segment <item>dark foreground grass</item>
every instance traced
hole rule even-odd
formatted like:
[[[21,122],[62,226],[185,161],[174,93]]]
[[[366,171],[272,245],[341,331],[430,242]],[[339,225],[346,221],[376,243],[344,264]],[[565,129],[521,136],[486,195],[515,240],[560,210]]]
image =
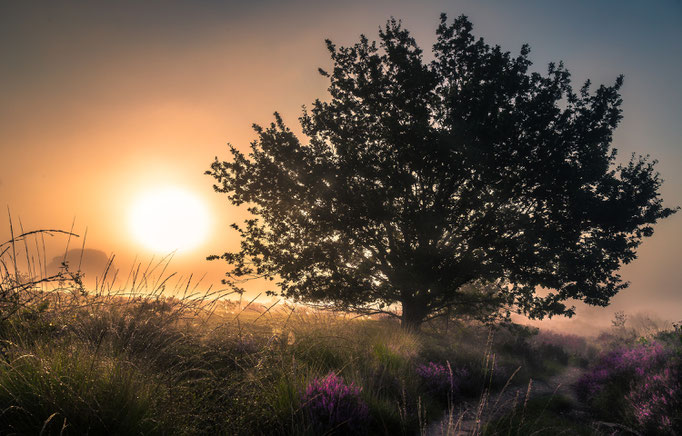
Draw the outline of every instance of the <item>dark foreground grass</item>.
[[[570,399],[560,395],[546,395],[532,398],[525,402],[519,404],[504,416],[486,424],[483,431],[484,435],[512,435],[516,436],[531,435],[540,435],[553,436],[559,434],[586,436],[599,434],[593,425],[587,423],[572,415],[574,405]]]
[[[68,434],[147,434],[161,428],[161,423],[155,422],[155,408],[154,399],[161,388],[147,382],[142,373],[125,360],[113,359],[109,356],[95,357],[92,350],[82,344],[34,344],[29,353],[19,355],[18,350],[12,350],[6,361],[0,363],[0,403],[5,407],[0,421],[3,432],[21,434],[58,434],[64,432]]]
[[[172,299],[111,296],[61,292],[58,299],[54,293],[45,295],[39,309],[28,305],[0,324],[3,358],[0,362],[0,426],[6,434],[281,434],[418,434],[443,417],[445,410],[476,402],[484,390],[500,390],[515,373],[513,383],[526,383],[531,374],[523,368],[535,368],[539,373],[556,371],[560,360],[526,342],[533,335],[522,329],[460,324],[446,332],[439,325],[426,326],[420,334],[403,331],[393,320],[356,319],[297,306],[281,306],[268,312],[254,304],[245,310],[234,303]],[[343,395],[356,397],[344,400],[335,392],[324,393],[313,401],[344,402],[368,413],[361,426],[349,427],[312,408],[305,394],[313,382],[329,378],[332,373],[342,386],[355,386]],[[525,347],[523,353],[515,353],[509,342]],[[505,425],[526,428],[512,419]]]
[[[193,304],[177,299],[149,299],[62,292],[57,299],[55,293],[43,295],[39,308],[28,305],[0,324],[3,358],[0,362],[0,426],[5,433],[30,434],[265,434],[318,434],[325,431],[344,433],[344,425],[322,429],[325,420],[310,412],[304,393],[313,382],[335,373],[342,384],[356,387],[357,403],[367,410],[368,417],[353,434],[415,434],[440,417],[450,405],[475,400],[487,383],[494,388],[504,383],[508,369],[531,364],[525,357],[512,355],[486,326],[461,325],[444,336],[435,325],[418,334],[402,331],[393,320],[357,319],[290,306],[270,310],[241,310],[236,304],[199,302]],[[433,373],[420,373],[417,368],[441,368]],[[510,333],[498,330],[503,341]],[[436,381],[424,377],[445,377]]]

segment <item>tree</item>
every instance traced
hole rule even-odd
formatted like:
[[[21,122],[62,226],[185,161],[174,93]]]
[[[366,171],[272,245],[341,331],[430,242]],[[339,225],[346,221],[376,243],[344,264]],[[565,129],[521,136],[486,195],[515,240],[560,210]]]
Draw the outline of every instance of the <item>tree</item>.
[[[617,273],[620,266],[631,262],[642,239],[653,234],[652,224],[676,211],[663,207],[659,192],[661,181],[648,157],[633,157],[628,164],[616,165],[611,134],[621,119],[620,76],[613,86],[602,86],[591,92],[589,80],[575,93],[564,65],[551,63],[545,75],[530,71],[529,48],[525,44],[516,57],[473,36],[471,23],[463,15],[450,24],[442,14],[431,61],[427,62],[412,36],[393,18],[380,30],[378,46],[363,35],[355,45],[341,48],[326,40],[333,64],[332,72],[318,71],[330,81],[328,101],[316,101],[299,119],[308,143],[302,143],[277,114],[269,127],[254,126],[257,137],[247,155],[230,145],[231,161],[215,161],[207,173],[216,179],[215,191],[227,194],[232,205],[246,204],[253,217],[234,227],[241,236],[241,250],[217,256],[233,265],[227,276],[230,281],[256,277],[277,278],[283,296],[310,302],[319,302],[348,310],[380,312],[399,302],[403,327],[418,328],[422,322],[450,311],[462,314],[518,311],[536,319],[557,314],[572,315],[567,298],[603,306],[626,285]]]

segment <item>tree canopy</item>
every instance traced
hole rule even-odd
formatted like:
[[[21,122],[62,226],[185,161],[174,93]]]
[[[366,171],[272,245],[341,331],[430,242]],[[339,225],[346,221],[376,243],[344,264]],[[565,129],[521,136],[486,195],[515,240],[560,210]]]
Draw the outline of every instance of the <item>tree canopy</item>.
[[[241,250],[217,256],[229,262],[228,282],[258,276],[277,280],[282,296],[365,312],[381,312],[398,302],[403,326],[417,327],[427,319],[449,313],[487,316],[515,311],[537,318],[559,314],[573,315],[568,298],[602,306],[627,285],[617,273],[621,265],[632,261],[643,238],[653,235],[652,224],[676,211],[663,206],[659,191],[662,182],[649,157],[633,156],[627,164],[617,164],[611,135],[621,119],[621,75],[613,85],[592,88],[589,80],[575,92],[564,64],[550,63],[545,74],[530,71],[529,47],[525,44],[516,56],[473,36],[470,21],[463,15],[451,22],[442,14],[430,62],[401,23],[392,18],[380,30],[378,43],[361,35],[359,43],[343,48],[326,41],[334,68],[318,71],[330,81],[328,100],[317,100],[298,118],[307,141],[301,142],[277,113],[270,127],[253,126],[257,135],[247,155],[230,145],[230,161],[215,160],[207,174],[216,178],[215,191],[226,194],[233,205],[246,205],[252,216],[242,224],[232,224],[241,236]]]

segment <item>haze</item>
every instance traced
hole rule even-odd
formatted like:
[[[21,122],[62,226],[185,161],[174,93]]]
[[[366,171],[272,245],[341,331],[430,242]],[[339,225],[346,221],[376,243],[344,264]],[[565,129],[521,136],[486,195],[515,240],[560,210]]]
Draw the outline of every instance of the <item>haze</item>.
[[[438,14],[467,15],[473,21],[475,34],[514,53],[528,41],[535,69],[544,71],[548,62],[563,60],[573,75],[576,87],[589,77],[596,84],[611,84],[618,74],[624,74],[624,118],[613,139],[622,161],[632,153],[649,154],[660,161],[657,167],[663,178],[662,198],[667,206],[682,205],[682,85],[678,79],[682,66],[682,1],[664,0],[650,3],[634,1],[514,2],[491,1],[375,2],[368,6],[359,1],[233,2],[2,2],[0,10],[0,202],[21,218],[24,229],[51,228],[69,229],[75,216],[77,234],[89,229],[85,247],[115,255],[120,266],[153,256],[128,230],[126,218],[136,196],[151,186],[179,186],[194,193],[208,207],[212,223],[202,244],[178,254],[170,268],[184,274],[206,275],[205,284],[218,283],[227,265],[203,260],[206,256],[238,247],[238,237],[228,226],[245,216],[212,191],[212,179],[203,174],[215,156],[227,158],[227,141],[245,151],[254,136],[250,124],[272,122],[276,110],[296,133],[301,106],[326,97],[327,80],[316,71],[331,64],[323,42],[326,37],[340,45],[353,44],[362,33],[376,40],[377,30],[391,15],[400,18],[427,54],[434,40]],[[639,259],[622,269],[622,275],[632,286],[614,298],[610,308],[580,308],[576,319],[556,324],[572,328],[589,324],[607,325],[614,311],[644,312],[673,321],[682,319],[682,214],[676,214],[655,226],[655,234],[639,248]],[[0,217],[3,241],[10,237],[7,216]],[[250,288],[253,296],[262,290],[257,283]],[[64,250],[63,239],[52,250]]]

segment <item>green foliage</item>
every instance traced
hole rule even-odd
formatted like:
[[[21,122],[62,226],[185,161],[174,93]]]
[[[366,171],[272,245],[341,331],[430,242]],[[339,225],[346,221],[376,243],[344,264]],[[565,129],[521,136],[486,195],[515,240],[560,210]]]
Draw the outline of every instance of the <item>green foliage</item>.
[[[381,434],[402,435],[413,434],[418,428],[418,423],[414,417],[408,418],[402,414],[400,409],[397,405],[394,397],[383,394],[372,393],[364,396],[373,418],[370,423],[369,434]]]
[[[339,341],[338,338],[331,338],[308,336],[298,340],[294,347],[293,352],[302,362],[319,367],[321,372],[329,371],[344,366],[352,355],[350,348],[347,343],[345,345],[343,340]]]
[[[659,332],[655,337],[655,339],[664,343],[674,350],[678,357],[682,358],[682,322],[673,324],[673,329]]]
[[[360,311],[386,311],[391,304],[400,303],[404,326],[417,329],[424,320],[445,314],[490,319],[516,309],[532,317],[574,313],[563,302],[571,297],[595,305],[607,305],[611,297],[627,286],[617,273],[621,265],[632,261],[643,238],[653,234],[652,224],[676,211],[662,206],[659,191],[662,182],[648,158],[634,157],[626,165],[615,165],[616,151],[611,146],[613,131],[621,119],[620,76],[613,85],[591,89],[589,80],[575,92],[564,64],[549,64],[546,74],[531,72],[527,44],[514,56],[473,36],[471,23],[463,15],[450,23],[443,14],[429,63],[408,31],[394,18],[380,29],[378,44],[362,35],[358,43],[345,48],[326,41],[333,67],[319,72],[329,80],[329,100],[317,100],[299,118],[307,143],[298,139],[277,113],[270,127],[254,126],[257,136],[247,154],[230,145],[231,161],[215,161],[207,173],[217,180],[214,188],[237,206],[246,203],[252,216],[241,225],[232,224],[241,236],[241,250],[217,256],[229,262],[228,282],[255,277],[277,278],[282,296]],[[535,293],[538,287],[553,290],[541,296]]]
[[[404,368],[408,365],[408,361],[402,356],[394,352],[384,343],[376,343],[372,349],[374,356],[381,367],[382,368],[390,371],[393,370],[399,370]]]

